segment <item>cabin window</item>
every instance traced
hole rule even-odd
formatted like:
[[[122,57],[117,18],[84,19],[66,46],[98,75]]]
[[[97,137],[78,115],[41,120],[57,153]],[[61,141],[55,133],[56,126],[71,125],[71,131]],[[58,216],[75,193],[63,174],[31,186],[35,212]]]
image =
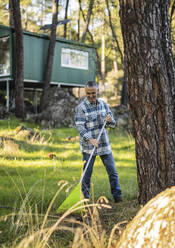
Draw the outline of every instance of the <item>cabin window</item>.
[[[88,52],[77,50],[69,49],[65,48],[62,48],[61,53],[61,65],[62,67],[66,67],[80,69],[88,70]]]
[[[0,37],[0,74],[1,76],[5,76],[10,74],[10,38],[8,37]]]

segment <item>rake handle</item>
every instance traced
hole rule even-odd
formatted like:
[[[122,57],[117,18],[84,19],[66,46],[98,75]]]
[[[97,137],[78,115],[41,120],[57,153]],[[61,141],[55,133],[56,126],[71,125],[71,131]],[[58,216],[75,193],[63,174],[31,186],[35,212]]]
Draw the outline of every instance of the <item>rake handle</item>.
[[[94,146],[89,158],[87,164],[86,163],[86,168],[84,169],[83,174],[80,180],[80,182],[81,184],[84,177],[89,165],[93,155],[95,151],[96,147]],[[99,141],[101,136],[106,124],[106,121],[105,121],[102,127],[102,129],[101,129],[99,134],[97,138],[97,141]]]

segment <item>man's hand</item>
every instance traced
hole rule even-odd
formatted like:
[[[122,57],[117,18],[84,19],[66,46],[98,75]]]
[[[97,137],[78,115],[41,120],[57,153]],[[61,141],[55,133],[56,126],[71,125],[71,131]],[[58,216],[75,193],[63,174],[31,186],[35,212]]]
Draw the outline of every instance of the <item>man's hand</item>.
[[[111,123],[112,121],[112,119],[110,115],[108,115],[110,114],[106,115],[105,119],[104,119],[107,123]]]
[[[98,147],[99,143],[96,139],[91,138],[88,140],[93,146]]]

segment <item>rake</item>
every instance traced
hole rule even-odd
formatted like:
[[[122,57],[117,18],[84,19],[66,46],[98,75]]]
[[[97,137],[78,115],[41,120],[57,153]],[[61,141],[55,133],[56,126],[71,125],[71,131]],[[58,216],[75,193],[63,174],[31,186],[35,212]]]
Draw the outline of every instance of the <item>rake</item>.
[[[94,146],[89,158],[80,180],[79,182],[68,196],[65,200],[58,208],[56,212],[59,213],[64,212],[72,207],[83,199],[82,193],[81,190],[81,185],[84,177],[89,165],[96,148],[95,146]],[[99,134],[97,138],[97,141],[99,141],[106,124],[106,121],[105,121]]]

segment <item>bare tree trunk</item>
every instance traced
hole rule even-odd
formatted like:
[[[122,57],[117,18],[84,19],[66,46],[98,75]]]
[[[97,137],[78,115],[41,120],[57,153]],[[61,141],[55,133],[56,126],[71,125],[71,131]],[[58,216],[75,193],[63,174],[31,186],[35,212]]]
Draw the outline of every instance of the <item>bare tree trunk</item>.
[[[102,46],[101,61],[101,67],[102,79],[102,83],[104,86],[105,82],[105,38],[104,33],[102,30],[102,35],[101,40],[102,44],[101,48]]]
[[[169,10],[169,0],[157,0],[151,1],[139,0],[132,0],[126,3],[126,0],[120,0],[120,15],[124,45],[127,73],[127,79],[129,94],[129,101],[135,136],[137,169],[139,192],[139,202],[143,204],[163,190],[175,184],[175,130],[174,126],[175,116],[175,70],[172,52],[170,33]]]
[[[124,76],[122,86],[121,98],[120,103],[121,105],[128,106],[128,90],[127,81],[127,77],[126,73],[127,73],[126,63],[124,62],[123,68],[124,72]]]
[[[172,18],[174,14],[175,8],[175,0],[173,0],[173,1],[170,12],[170,24],[172,22]]]
[[[109,6],[109,2],[108,0],[104,0],[106,1],[107,10],[108,10],[109,19],[109,23],[111,30],[113,38],[116,44],[116,48],[117,48],[120,54],[122,64],[124,64],[123,54],[122,53],[118,40],[116,35],[115,30],[112,23],[111,12]]]
[[[53,0],[53,4],[52,9],[53,13],[52,20],[52,25],[50,39],[47,56],[46,64],[44,74],[44,82],[43,91],[41,96],[40,105],[40,110],[41,112],[44,110],[45,106],[45,102],[46,94],[49,88],[50,88],[50,84],[52,73],[53,62],[54,58],[54,54],[56,37],[56,33],[58,14],[58,6],[59,0]]]
[[[24,26],[24,30],[27,30],[28,26],[28,13],[26,11],[25,15]]]
[[[69,0],[66,1],[65,15],[64,19],[67,19],[68,14]],[[68,37],[67,36],[67,24],[64,24],[64,38]]]
[[[122,64],[123,64],[124,75],[123,82],[122,86],[121,99],[120,103],[123,105],[127,106],[128,102],[128,92],[126,78],[126,70],[125,66],[126,64],[124,62],[123,54],[120,47],[117,37],[115,30],[112,23],[111,13],[109,5],[109,0],[104,0],[106,1],[107,11],[108,9],[109,20],[109,24],[111,29],[112,35],[116,45],[116,48],[119,52]]]
[[[15,113],[16,117],[18,117],[24,119],[25,115],[24,110],[24,94],[23,75],[23,37],[21,21],[20,4],[18,0],[12,0],[11,3],[12,10],[13,16],[13,20],[15,32]]]
[[[96,48],[97,65],[97,69],[101,79],[102,79],[101,66],[101,62],[100,57]],[[79,8],[82,14],[82,16],[85,23],[86,19],[83,11],[81,5],[81,0],[79,0]],[[89,30],[89,29],[88,27],[88,32],[90,36],[91,40],[92,43],[95,48],[95,42],[93,36]]]
[[[116,48],[114,42],[112,43],[113,51],[114,61],[113,62],[114,68],[114,72],[117,73],[118,71],[117,58]]]
[[[84,42],[85,41],[88,30],[89,25],[92,12],[94,3],[94,0],[90,0],[88,10],[88,12],[84,28],[81,40],[81,42]]]
[[[79,8],[78,12],[79,10],[78,15],[79,15],[78,22],[78,28],[77,41],[81,40],[80,39],[80,29],[81,15],[81,0],[79,0]]]
[[[9,0],[9,26],[14,28],[14,24],[13,13],[12,0]]]

